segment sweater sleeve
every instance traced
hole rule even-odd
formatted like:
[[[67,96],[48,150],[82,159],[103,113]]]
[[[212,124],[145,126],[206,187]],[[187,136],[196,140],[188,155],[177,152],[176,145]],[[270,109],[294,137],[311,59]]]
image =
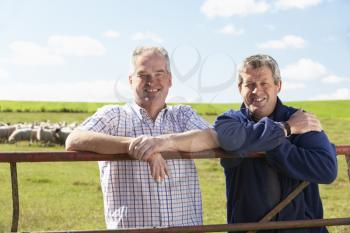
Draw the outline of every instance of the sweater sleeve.
[[[335,146],[329,142],[328,138],[324,132],[311,132],[299,135],[295,135],[293,139],[284,141],[281,145],[270,151],[268,151],[267,161],[272,165],[278,168],[282,172],[291,177],[296,179],[309,181],[315,183],[330,183],[337,177],[337,163]]]
[[[240,111],[231,110],[219,116],[215,122],[214,127],[218,135],[218,139],[221,147],[227,151],[236,151],[243,153],[253,151],[265,151],[270,150],[278,146],[286,140],[284,133],[284,131],[280,125],[280,124],[266,117],[257,122],[250,121],[244,117]]]

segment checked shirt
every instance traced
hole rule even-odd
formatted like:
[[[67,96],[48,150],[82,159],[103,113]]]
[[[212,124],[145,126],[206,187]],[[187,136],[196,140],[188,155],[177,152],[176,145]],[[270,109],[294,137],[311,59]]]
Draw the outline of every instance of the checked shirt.
[[[201,195],[196,167],[193,160],[177,159],[179,160],[166,160],[171,176],[160,182],[156,182],[151,176],[148,162],[131,160],[125,161],[99,161],[101,187],[103,194],[106,225],[108,229],[125,228],[158,227],[175,226],[202,225],[202,212]],[[164,134],[177,133],[195,129],[203,129],[211,127],[189,106],[167,106],[159,113],[154,123],[143,109],[134,103],[121,106],[111,105],[102,108],[81,124],[80,129],[103,133],[111,135],[133,137],[144,135],[156,136]]]

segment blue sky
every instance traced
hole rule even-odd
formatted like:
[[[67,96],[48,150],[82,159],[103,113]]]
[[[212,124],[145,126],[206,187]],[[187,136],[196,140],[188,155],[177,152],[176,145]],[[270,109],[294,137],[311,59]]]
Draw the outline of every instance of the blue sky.
[[[235,79],[236,67],[245,57],[258,53],[265,53],[274,57],[280,65],[283,83],[280,97],[286,101],[307,100],[350,99],[350,71],[348,67],[350,54],[350,0],[238,0],[164,1],[158,0],[130,1],[54,0],[0,0],[0,100],[41,100],[107,102],[126,101],[131,99],[131,93],[127,81],[131,53],[134,48],[141,45],[157,45],[165,47],[171,56],[173,79],[173,84],[167,101],[174,102],[198,102],[217,103],[240,102],[241,98],[237,90]]]

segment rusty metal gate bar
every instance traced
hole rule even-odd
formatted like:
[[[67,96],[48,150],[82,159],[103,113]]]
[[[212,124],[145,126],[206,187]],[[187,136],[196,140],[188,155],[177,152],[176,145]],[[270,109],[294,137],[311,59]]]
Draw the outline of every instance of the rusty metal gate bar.
[[[18,186],[17,171],[17,167],[15,162],[11,162],[10,164],[11,176],[12,198],[12,202],[13,208],[11,231],[11,232],[15,232],[18,230],[19,214],[19,201]]]
[[[130,160],[129,155],[104,155],[88,152],[9,152],[0,152],[0,162],[5,162],[10,163],[11,175],[13,210],[11,232],[17,231],[19,219],[19,205],[18,184],[16,162],[44,162],[73,161],[93,161],[116,160]],[[182,152],[168,152],[162,153],[165,159],[192,159],[215,158],[229,158],[236,159],[241,157],[236,154],[230,154],[220,149],[216,149],[214,150],[210,150],[192,153]],[[258,229],[252,229],[240,230],[243,231],[249,231],[262,230],[265,228],[259,228],[264,226],[269,220],[283,208],[299,193],[308,185],[308,182],[302,182],[297,188],[272,210],[258,223],[253,223],[258,225]],[[304,220],[308,222],[314,221],[321,226],[328,224],[332,225],[337,222],[337,225],[350,225],[350,218],[341,218],[337,219],[331,219],[334,221],[328,221],[329,219],[309,220]],[[345,155],[348,167],[348,175],[350,180],[350,145],[339,145],[336,147],[337,155]],[[235,226],[234,229],[237,229],[237,224],[221,224],[215,225],[195,226],[196,231],[183,231],[176,226],[175,231],[168,231],[173,232],[181,230],[182,232],[213,232],[213,229],[208,231],[202,227],[217,226],[221,226],[226,227],[230,225]],[[249,158],[255,158],[264,157],[266,153],[262,153],[250,153],[246,156]],[[269,229],[286,229],[283,224],[279,228],[266,228]],[[214,232],[224,231],[228,231],[227,229],[223,230],[219,230],[219,228],[215,228]],[[274,222],[273,226],[279,226],[277,223],[285,223],[287,222]],[[137,232],[141,232],[140,229],[133,229]],[[286,228],[294,228],[294,225]],[[161,228],[164,230],[173,228]],[[142,232],[146,232],[146,229],[142,229]],[[159,229],[157,228],[152,228],[152,230]],[[74,231],[78,233],[83,231]],[[296,226],[302,223],[299,222]],[[153,233],[158,231],[152,231]]]
[[[23,162],[63,162],[86,161],[106,161],[127,160],[132,159],[127,155],[98,154],[90,152],[68,152],[62,151],[60,152],[0,152],[0,163]],[[241,158],[238,154],[234,154],[226,152],[220,149],[215,149],[213,150],[209,150],[198,152],[162,152],[163,157],[166,159],[198,159],[221,158],[225,158],[234,159]],[[350,156],[350,145],[336,145],[336,151],[337,155],[346,155]],[[265,157],[265,153],[259,152],[249,153],[244,158],[254,158]]]
[[[259,223],[263,223],[268,222],[274,217],[285,207],[300,193],[309,185],[309,182],[305,181],[303,181],[283,200],[260,220]],[[247,233],[254,233],[257,231],[250,231]]]
[[[345,155],[345,156],[347,164],[348,174],[349,180],[350,182],[350,153],[346,154]]]
[[[183,226],[175,227],[153,228],[129,229],[107,230],[95,230],[87,231],[83,230],[71,231],[73,230],[65,231],[47,231],[44,233],[179,233],[177,232],[186,233],[213,232],[237,232],[255,230],[264,230],[287,229],[307,228],[312,227],[332,226],[343,225],[350,225],[350,218],[335,218],[333,219],[323,219],[305,220],[283,221],[277,221],[262,223],[248,223],[226,224],[201,225],[197,226]],[[38,232],[30,232],[33,233],[40,233]]]

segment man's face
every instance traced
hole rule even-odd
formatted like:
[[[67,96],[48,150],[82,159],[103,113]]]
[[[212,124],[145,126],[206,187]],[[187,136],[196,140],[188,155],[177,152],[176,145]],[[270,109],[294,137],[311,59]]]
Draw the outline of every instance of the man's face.
[[[248,66],[241,74],[243,78],[243,82],[238,86],[240,93],[243,98],[244,103],[246,107],[250,110],[255,118],[260,119],[263,117],[268,116],[273,112],[277,101],[277,96],[281,88],[281,80],[276,85],[272,76],[272,72],[269,68],[265,66],[255,69],[253,69]]]
[[[135,64],[135,70],[133,74],[129,78],[129,82],[132,88],[134,93],[135,101],[138,105],[144,108],[153,107],[158,107],[160,108],[164,106],[168,91],[172,84],[171,74],[168,72],[165,59],[162,55],[155,53],[150,52],[146,52],[137,57]]]

